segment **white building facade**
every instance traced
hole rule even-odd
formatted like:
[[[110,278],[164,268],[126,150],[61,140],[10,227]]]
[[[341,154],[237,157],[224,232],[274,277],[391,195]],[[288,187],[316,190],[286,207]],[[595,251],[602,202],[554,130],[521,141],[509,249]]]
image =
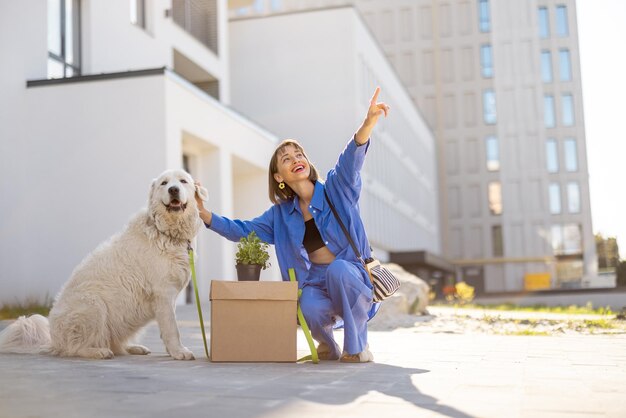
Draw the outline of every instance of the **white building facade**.
[[[351,5],[358,10],[399,75],[416,105],[423,113],[437,140],[439,194],[443,254],[460,269],[460,277],[476,286],[479,292],[505,292],[533,289],[592,287],[598,284],[597,263],[592,228],[575,4],[574,0],[543,0],[521,1],[495,0],[285,0],[279,1],[259,0],[249,7],[230,12],[237,16],[263,15]]]
[[[235,217],[247,217],[268,207],[266,168],[278,138],[229,108],[229,87],[226,1],[116,1],[32,0],[16,2],[0,1],[0,50],[11,62],[0,71],[0,100],[0,173],[2,194],[14,197],[0,199],[0,304],[54,297],[79,261],[103,241],[122,228],[132,215],[147,204],[149,183],[165,169],[185,167],[210,190],[209,209]],[[207,298],[209,279],[235,279],[234,256],[236,246],[209,231],[199,232],[196,261],[202,297]],[[190,4],[201,8],[193,16],[204,16],[199,29],[183,19]],[[263,272],[264,279],[279,279],[275,261],[270,271]]]
[[[378,126],[364,172],[363,215],[374,245],[384,260],[385,252],[419,247],[440,253],[437,187],[433,137],[386,59],[352,9],[333,14],[335,32],[341,37],[338,47],[316,50],[317,70],[326,69],[308,91],[280,89],[281,74],[259,66],[239,67],[242,54],[255,54],[236,34],[237,29],[229,33],[228,8],[250,5],[251,1],[201,0],[26,0],[18,2],[0,0],[0,51],[11,62],[0,70],[0,189],[5,197],[0,202],[0,305],[54,297],[79,262],[100,243],[118,231],[147,201],[150,182],[166,168],[185,168],[210,191],[209,209],[233,218],[248,219],[265,211],[270,205],[267,194],[267,165],[279,138],[294,136],[301,140],[322,172],[328,169],[363,118],[369,97],[377,84],[383,88],[384,99],[394,107],[393,117]],[[196,262],[200,294],[206,299],[210,279],[235,279],[234,256],[236,245],[209,231],[201,231],[196,244]],[[326,94],[327,105],[319,114],[317,126],[302,116],[309,110],[303,104],[317,93]],[[269,85],[277,87],[269,92],[271,111],[264,115],[254,111],[259,99],[251,90]],[[262,280],[280,280],[276,259],[272,254],[272,268],[262,273]],[[289,57],[270,57],[276,69],[286,65]],[[309,146],[315,138],[325,138],[320,147]],[[417,190],[403,187],[408,183],[417,184]],[[192,295],[182,293],[179,303]],[[295,52],[292,59],[304,59]]]

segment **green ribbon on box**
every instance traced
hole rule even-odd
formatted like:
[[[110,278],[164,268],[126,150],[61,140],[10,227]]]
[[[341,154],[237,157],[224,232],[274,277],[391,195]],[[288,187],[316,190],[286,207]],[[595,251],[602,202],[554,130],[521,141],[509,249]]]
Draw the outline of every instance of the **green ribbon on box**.
[[[298,295],[297,312],[298,320],[301,326],[307,340],[309,347],[311,351],[311,355],[305,356],[298,360],[298,362],[310,360],[315,364],[319,363],[319,360],[316,348],[309,328],[306,322],[300,306],[299,300],[302,294],[302,290],[298,288]],[[288,271],[289,277],[291,282],[296,282],[295,270],[293,268],[289,268]]]

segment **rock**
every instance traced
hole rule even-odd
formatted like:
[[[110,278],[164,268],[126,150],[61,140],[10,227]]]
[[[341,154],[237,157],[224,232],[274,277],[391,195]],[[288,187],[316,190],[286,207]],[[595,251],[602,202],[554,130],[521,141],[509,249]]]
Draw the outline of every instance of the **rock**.
[[[396,294],[384,301],[385,304],[394,304],[398,305],[396,309],[401,313],[422,315],[428,314],[427,307],[429,300],[429,288],[428,284],[417,276],[404,270],[401,266],[393,263],[388,263],[383,265],[390,270],[399,280],[401,284]],[[401,298],[393,298],[398,296]]]
[[[414,275],[406,271],[397,264],[390,263],[383,265],[387,268],[398,278],[401,284],[400,287],[396,293],[383,301],[377,314],[370,324],[379,329],[393,329],[399,327],[408,327],[413,326],[416,320],[415,315],[428,315],[427,307],[429,302],[429,287],[425,281]]]

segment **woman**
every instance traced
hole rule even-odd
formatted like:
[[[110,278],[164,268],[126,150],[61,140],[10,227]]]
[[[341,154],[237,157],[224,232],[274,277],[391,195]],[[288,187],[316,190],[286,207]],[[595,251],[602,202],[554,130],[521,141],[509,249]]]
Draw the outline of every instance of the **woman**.
[[[367,322],[378,308],[372,302],[372,286],[365,268],[357,258],[329,205],[325,192],[364,258],[370,257],[370,250],[358,207],[361,185],[360,172],[369,144],[370,133],[381,115],[387,116],[390,107],[376,101],[381,88],[377,88],[372,98],[364,121],[339,157],[335,168],[329,171],[325,184],[321,182],[316,168],[311,164],[302,147],[295,140],[285,140],[276,149],[271,159],[269,169],[269,196],[274,205],[259,217],[248,221],[231,220],[206,210],[201,199],[197,198],[201,218],[209,228],[230,240],[236,241],[254,231],[262,240],[275,246],[283,280],[289,280],[288,269],[293,267],[302,292],[300,300],[301,308],[314,338],[319,342],[318,351],[320,359],[348,362],[366,362],[374,360],[367,343]],[[333,338],[333,326],[339,325],[339,316],[343,322],[344,330],[343,353]]]

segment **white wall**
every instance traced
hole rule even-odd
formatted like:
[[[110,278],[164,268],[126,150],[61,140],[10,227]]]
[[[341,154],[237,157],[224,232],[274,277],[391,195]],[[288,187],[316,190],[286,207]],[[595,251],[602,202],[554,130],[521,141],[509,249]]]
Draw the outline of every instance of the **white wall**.
[[[276,133],[281,138],[293,138],[304,144],[324,143],[323,147],[307,148],[311,158],[323,175],[333,166],[337,156],[356,129],[360,121],[355,112],[355,85],[351,81],[354,77],[354,58],[350,52],[354,50],[352,27],[343,24],[346,15],[336,14],[326,16],[321,28],[313,12],[294,15],[230,22],[231,68],[231,93],[233,105],[245,115]],[[322,26],[333,30],[321,30]]]
[[[159,0],[147,1],[146,16],[147,28],[143,29],[131,23],[128,0],[103,1],[89,0],[83,2],[83,73],[115,72],[151,68],[164,67],[173,68],[173,49],[177,50],[193,61],[220,81],[220,100],[225,103],[229,103],[228,62],[228,47],[226,11],[227,7],[227,0],[217,0],[218,16],[218,46],[219,54],[216,54],[173,21],[172,17],[166,17],[166,10],[171,9],[171,0]]]
[[[80,260],[99,244],[121,229],[134,213],[146,205],[150,182],[165,169],[182,167],[182,152],[191,156],[193,173],[210,191],[209,209],[231,217],[236,216],[236,207],[261,214],[269,205],[267,198],[261,199],[260,190],[266,188],[266,166],[277,139],[222,105],[173,73],[158,75],[31,87],[24,92],[24,105],[16,111],[17,119],[3,126],[3,145],[13,158],[0,168],[0,174],[5,181],[2,185],[2,195],[13,197],[0,200],[0,263],[3,267],[0,279],[0,303],[36,298],[54,297]],[[203,297],[207,297],[209,279],[234,279],[234,245],[208,230],[201,230],[198,238],[196,260],[200,290]],[[274,268],[264,273],[264,278],[278,278],[278,271]],[[252,202],[242,202],[252,188],[256,189]],[[246,164],[232,164],[233,157]],[[243,185],[242,190],[232,190],[236,185]],[[4,138],[17,138],[8,144]]]
[[[83,74],[89,74],[114,72],[171,66],[172,58],[168,43],[157,41],[157,35],[162,33],[164,25],[164,10],[169,2],[161,0],[147,1],[148,5],[146,15],[149,26],[147,31],[130,22],[130,10],[129,1],[121,0],[103,2],[96,0],[82,1],[82,48]]]
[[[155,76],[143,78],[68,84],[30,88],[23,94],[24,104],[18,119],[3,127],[2,139],[12,138],[9,148],[12,160],[0,168],[0,176],[11,181],[2,185],[2,194],[12,193],[14,198],[1,200],[2,216],[0,220],[0,264],[3,268],[0,283],[0,302],[11,302],[32,296],[55,295],[81,259],[99,243],[121,229],[131,216],[146,204],[150,182],[165,168],[163,79]]]

